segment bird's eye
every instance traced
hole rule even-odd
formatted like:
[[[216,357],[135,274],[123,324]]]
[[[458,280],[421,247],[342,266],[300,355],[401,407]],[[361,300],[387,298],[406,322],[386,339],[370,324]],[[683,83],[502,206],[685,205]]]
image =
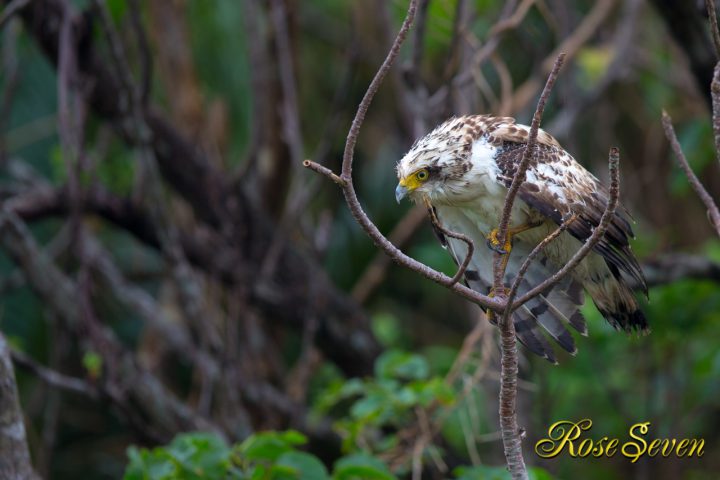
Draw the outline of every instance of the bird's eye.
[[[420,181],[426,181],[428,178],[429,174],[427,170],[425,169],[421,169],[423,170],[419,170],[416,174],[416,178]]]

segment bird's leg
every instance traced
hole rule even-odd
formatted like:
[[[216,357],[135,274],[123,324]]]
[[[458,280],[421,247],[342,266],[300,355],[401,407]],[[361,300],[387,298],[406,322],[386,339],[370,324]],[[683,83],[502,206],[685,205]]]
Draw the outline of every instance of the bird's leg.
[[[512,238],[516,235],[539,226],[543,223],[541,222],[531,222],[514,227],[508,228],[504,245],[501,246],[500,241],[498,238],[499,230],[498,228],[493,229],[486,237],[487,247],[496,252],[504,255],[509,254],[512,248]]]

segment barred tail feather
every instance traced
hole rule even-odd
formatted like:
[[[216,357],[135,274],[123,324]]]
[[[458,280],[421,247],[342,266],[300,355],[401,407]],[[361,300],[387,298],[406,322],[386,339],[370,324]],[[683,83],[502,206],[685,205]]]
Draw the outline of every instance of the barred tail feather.
[[[566,351],[574,355],[577,351],[574,340],[566,325],[570,325],[584,336],[587,331],[584,319],[578,308],[585,302],[582,288],[569,277],[559,283],[517,309],[512,316],[518,340],[533,353],[546,359],[552,363],[557,363],[555,354],[547,336],[551,337]],[[485,239],[466,217],[446,214],[454,212],[440,208],[435,211],[444,225],[451,230],[475,233],[473,237],[475,251],[465,272],[465,283],[472,289],[484,294],[489,293],[492,283],[492,256],[481,247]],[[518,296],[526,293],[533,287],[552,275],[554,271],[544,255],[540,255],[527,271],[518,291]],[[519,241],[514,244],[506,272],[505,285],[511,285],[522,263],[532,249],[527,243]],[[441,242],[450,252],[457,264],[463,263],[467,250],[465,243],[455,238],[447,237],[439,230],[435,231]]]
[[[634,331],[644,334],[650,333],[649,325],[632,291],[622,279],[608,276],[599,280],[591,280],[586,283],[585,287],[592,298],[595,305],[608,323],[616,329],[630,333]]]

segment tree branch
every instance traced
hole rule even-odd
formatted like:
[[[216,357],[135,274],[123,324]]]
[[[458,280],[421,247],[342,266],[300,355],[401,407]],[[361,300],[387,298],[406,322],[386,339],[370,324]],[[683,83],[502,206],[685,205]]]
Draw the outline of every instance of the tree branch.
[[[443,235],[460,240],[467,245],[467,251],[464,260],[459,266],[456,274],[452,277],[451,282],[448,286],[451,287],[457,283],[463,276],[473,256],[475,248],[473,241],[466,235],[451,231],[443,227],[441,223],[437,217],[434,209],[427,199],[426,201],[426,207],[432,223],[434,227],[440,231]]]
[[[711,84],[712,121],[716,154],[716,158],[720,166],[720,60],[716,65],[713,74],[713,78]]]
[[[50,386],[66,391],[86,396],[92,399],[97,400],[99,396],[98,390],[92,385],[86,381],[79,378],[70,377],[45,366],[41,365],[29,356],[19,350],[11,349],[11,355],[14,362],[19,366],[25,369],[33,374]]]
[[[520,285],[529,267],[536,257],[553,241],[561,234],[577,219],[577,215],[573,214],[568,220],[563,222],[560,226],[539,243],[524,260],[513,282],[507,297],[507,305],[503,313],[502,322],[507,322],[511,313],[511,307]]]
[[[120,408],[128,402],[146,410],[147,418],[151,420],[161,436],[167,436],[188,429],[200,429],[221,432],[221,429],[208,420],[197,415],[184,404],[153,375],[149,372],[140,368],[132,357],[127,353],[111,330],[103,328],[97,332],[98,338],[115,358],[110,362],[117,365],[117,373],[104,386],[104,391]],[[77,285],[54,265],[39,248],[37,244],[25,226],[16,215],[3,207],[0,213],[0,244],[23,270],[30,286],[58,317],[69,331],[77,331],[81,326],[81,306],[75,301]],[[112,383],[118,380],[123,381],[122,389]]]
[[[511,185],[507,192],[501,216],[499,222],[497,238],[501,245],[505,245],[510,218],[516,197],[520,187],[526,178],[526,172],[535,153],[536,144],[538,132],[545,106],[565,59],[565,53],[560,53],[556,59],[539,99],[532,121],[525,150],[513,177]],[[497,294],[502,286],[505,269],[502,263],[502,254],[494,252],[494,287]]]
[[[147,127],[148,145],[153,151],[163,180],[191,205],[197,218],[204,223],[213,238],[220,238],[227,248],[210,255],[218,260],[212,263],[227,283],[250,285],[251,303],[268,316],[298,327],[312,313],[320,322],[316,342],[326,355],[348,375],[362,375],[369,372],[380,349],[369,328],[367,317],[355,302],[337,288],[328,278],[321,265],[305,252],[289,242],[284,242],[277,268],[263,281],[258,282],[251,272],[256,272],[276,231],[264,209],[243,185],[234,185],[229,177],[217,168],[200,149],[150,106],[140,112]],[[100,51],[94,48],[92,35],[82,33],[88,26],[82,22],[85,17],[73,16],[73,28],[78,29],[79,44],[83,49],[79,70],[87,78],[89,103],[100,118],[112,123],[129,146],[142,145],[143,140],[131,129],[123,128],[128,121],[124,88]],[[29,33],[34,36],[51,62],[57,63],[58,45],[58,29],[69,2],[58,0],[35,0],[20,12]],[[202,250],[209,250],[201,242],[198,246]],[[232,253],[227,258],[221,258],[224,253]]]
[[[668,140],[681,168],[687,177],[693,189],[707,208],[708,216],[711,223],[720,237],[720,211],[712,198],[693,171],[688,162],[680,145],[674,130],[671,117],[663,109],[662,122],[665,133]],[[714,117],[714,124],[716,122]]]
[[[649,287],[656,286],[665,285],[684,280],[706,280],[720,283],[720,263],[714,262],[703,256],[675,253],[660,256],[643,262],[642,267]],[[634,284],[630,284],[635,288],[640,286]]]
[[[708,15],[710,26],[711,33],[716,54],[719,60],[720,58],[720,33],[718,29],[718,24],[716,11],[715,4],[715,0],[705,0],[705,3]]]
[[[4,336],[0,333],[0,478],[26,480],[39,478],[33,470],[30,454],[27,443],[23,414],[20,406],[14,372],[11,360],[10,349]]]

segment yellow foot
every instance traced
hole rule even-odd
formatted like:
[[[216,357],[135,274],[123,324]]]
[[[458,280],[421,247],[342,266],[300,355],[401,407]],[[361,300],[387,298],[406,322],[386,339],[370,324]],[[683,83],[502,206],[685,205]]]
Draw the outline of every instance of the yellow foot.
[[[492,298],[497,296],[501,296],[503,298],[507,298],[510,292],[510,288],[503,286],[502,289],[502,293],[498,294],[494,288],[491,288],[488,294],[488,296]],[[486,314],[488,319],[492,324],[497,325],[497,316],[493,310],[487,309]]]
[[[502,287],[502,292],[501,296],[506,297],[509,295],[511,289],[505,286]],[[497,293],[495,288],[491,288],[489,294],[487,295],[491,298],[498,296],[498,293]]]
[[[499,232],[497,228],[495,228],[487,235],[486,240],[487,247],[496,252],[504,255],[509,254],[512,248],[511,235],[509,231],[506,235],[506,239],[504,245],[501,246],[501,243],[497,237]]]
[[[537,222],[535,223],[530,223],[524,224],[514,227],[508,228],[506,235],[505,244],[501,246],[498,237],[499,232],[497,228],[493,229],[486,237],[487,245],[492,250],[504,255],[510,253],[512,246],[512,238],[516,235],[539,226],[543,223],[541,222]]]

